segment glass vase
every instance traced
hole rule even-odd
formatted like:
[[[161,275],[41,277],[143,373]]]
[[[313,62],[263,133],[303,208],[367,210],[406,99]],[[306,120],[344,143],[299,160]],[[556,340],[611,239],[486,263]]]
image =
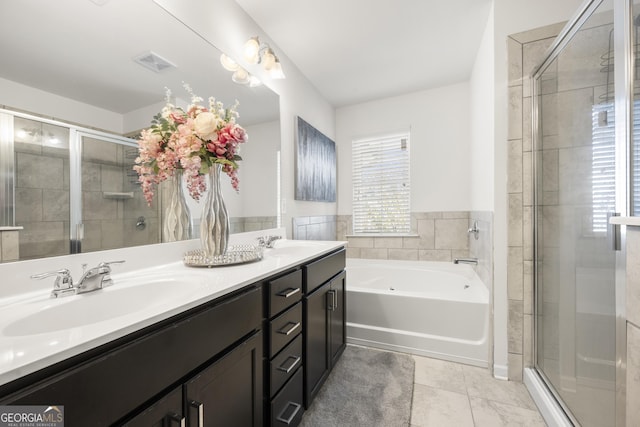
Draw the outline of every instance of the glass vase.
[[[184,240],[192,238],[193,229],[192,220],[188,206],[186,202],[182,184],[182,170],[177,169],[172,177],[165,181],[166,187],[167,202],[165,206],[162,230],[162,242],[168,242]]]
[[[229,237],[229,218],[223,198],[221,182],[220,178],[222,166],[219,164],[215,164],[209,169],[208,178],[208,190],[202,213],[200,227],[200,237],[203,251],[207,258],[224,254],[227,249]]]

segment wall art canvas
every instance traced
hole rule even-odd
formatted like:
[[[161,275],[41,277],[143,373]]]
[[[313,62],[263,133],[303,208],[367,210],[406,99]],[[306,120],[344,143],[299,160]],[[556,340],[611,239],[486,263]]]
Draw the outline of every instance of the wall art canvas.
[[[331,202],[336,202],[336,148],[334,142],[301,118],[297,117],[297,126],[296,165],[295,200]]]

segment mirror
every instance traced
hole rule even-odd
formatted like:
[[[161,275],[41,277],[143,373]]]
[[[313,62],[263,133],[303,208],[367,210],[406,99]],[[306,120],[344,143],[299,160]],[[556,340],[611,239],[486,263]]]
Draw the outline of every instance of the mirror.
[[[46,117],[101,131],[82,139],[83,152],[82,160],[97,163],[102,176],[114,177],[117,165],[130,174],[130,165],[121,166],[123,161],[132,161],[132,146],[114,144],[107,135],[134,135],[141,129],[149,126],[152,117],[160,111],[165,101],[165,88],[170,88],[177,105],[187,105],[191,99],[182,86],[185,81],[206,101],[211,95],[229,107],[238,99],[239,123],[248,131],[249,141],[242,147],[239,173],[240,193],[233,192],[230,184],[225,189],[225,199],[232,221],[232,231],[251,231],[275,226],[277,210],[277,157],[280,145],[279,97],[265,86],[249,87],[232,83],[230,72],[222,68],[219,60],[221,52],[150,0],[61,0],[54,2],[22,0],[2,5],[3,24],[0,28],[0,50],[3,54],[3,65],[0,69],[0,107]],[[136,203],[126,200],[131,189],[106,188],[82,166],[82,179],[87,189],[102,190],[95,200],[81,202],[83,212],[92,212],[93,218],[83,218],[85,239],[98,236],[97,227],[102,227],[102,240],[109,240],[105,245],[83,244],[82,252],[155,242],[143,239],[125,241],[130,228],[132,234],[140,228],[139,217],[146,215],[147,234],[155,235],[159,227],[158,208],[146,211],[139,191],[135,191]],[[51,182],[44,173],[39,179],[36,168],[53,158],[61,171],[58,192],[42,188],[41,206],[45,206],[69,198],[69,155],[66,147],[48,147],[44,139],[51,128],[56,135],[70,132],[53,121],[38,123],[38,117],[16,117],[17,123],[26,123],[41,142],[15,141],[16,154],[21,143],[22,156],[16,158],[16,185],[40,181]],[[30,215],[24,222],[39,222],[40,229],[50,231],[52,222],[64,239],[46,253],[31,250],[25,245],[42,246],[41,234],[25,237],[22,259],[69,253],[70,223],[45,215]],[[105,207],[125,219],[125,229],[118,229],[124,238],[107,239],[114,231],[96,223]],[[156,73],[133,61],[138,56],[144,57],[142,62],[163,68],[162,59],[173,65]],[[16,198],[15,212],[34,213],[34,205],[25,206]],[[200,207],[195,202],[190,204],[196,225]],[[21,166],[27,176],[19,176]]]

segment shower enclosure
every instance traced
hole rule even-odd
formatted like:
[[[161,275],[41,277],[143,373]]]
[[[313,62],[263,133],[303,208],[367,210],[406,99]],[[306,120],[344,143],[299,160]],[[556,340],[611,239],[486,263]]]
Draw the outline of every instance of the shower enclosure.
[[[146,205],[133,166],[137,153],[137,144],[131,139],[38,117],[6,110],[0,110],[0,144],[3,156],[0,165],[0,184],[3,196],[0,200],[0,226],[20,226],[19,251],[21,260],[155,243],[160,242],[159,207],[150,208]]]
[[[550,48],[547,57],[532,76],[534,140],[533,154],[534,168],[534,371],[557,404],[558,412],[578,426],[624,426],[624,376],[625,332],[619,321],[624,318],[624,233],[609,221],[613,215],[631,215],[635,191],[633,161],[635,150],[633,126],[640,125],[640,115],[634,113],[630,86],[633,80],[633,42],[632,7],[629,1],[587,1]]]

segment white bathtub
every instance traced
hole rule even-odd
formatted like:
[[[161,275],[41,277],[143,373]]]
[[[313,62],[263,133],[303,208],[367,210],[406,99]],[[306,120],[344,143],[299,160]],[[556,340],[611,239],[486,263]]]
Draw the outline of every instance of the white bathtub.
[[[488,358],[489,304],[489,292],[470,266],[441,262],[374,260],[348,258],[347,263],[347,340],[351,343],[426,356],[486,367]]]

